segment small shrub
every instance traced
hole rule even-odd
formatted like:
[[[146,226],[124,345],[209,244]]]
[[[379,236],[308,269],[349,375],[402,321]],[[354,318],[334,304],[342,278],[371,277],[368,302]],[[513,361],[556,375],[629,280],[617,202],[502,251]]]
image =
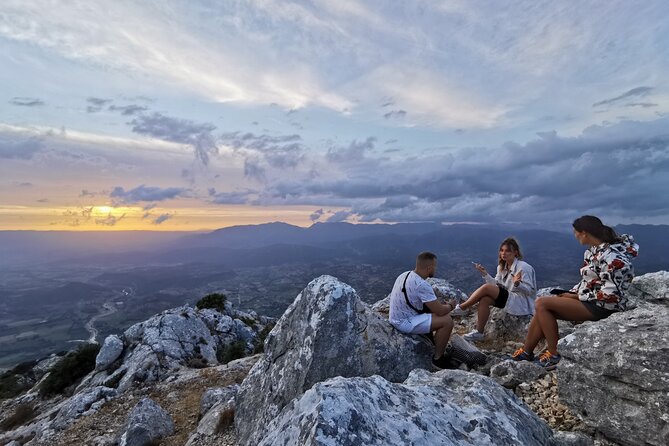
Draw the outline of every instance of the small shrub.
[[[46,396],[63,393],[65,389],[93,370],[95,366],[95,359],[100,349],[99,344],[85,344],[74,351],[67,354],[50,369],[49,373],[40,386],[39,390],[40,396]]]
[[[126,374],[126,370],[122,370],[122,371],[116,374],[111,376],[104,382],[104,386],[112,388],[117,388],[117,387],[122,379],[125,375]]]
[[[19,375],[14,374],[9,371],[1,375],[0,376],[0,399],[7,398],[13,398],[17,396],[25,390],[26,390],[30,387],[23,378]]]
[[[274,324],[267,324],[261,331],[256,338],[253,353],[256,354],[264,352],[264,343],[266,338],[274,326]]]
[[[225,308],[225,303],[227,300],[227,296],[223,294],[217,293],[213,293],[207,295],[202,298],[195,304],[198,309],[203,309],[208,308],[216,310],[220,312],[224,312]]]
[[[240,319],[243,323],[252,328],[255,328],[257,324],[255,320],[253,318],[245,317],[241,316],[243,317],[239,317],[239,321]]]
[[[237,341],[228,345],[224,348],[217,351],[217,358],[220,363],[225,364],[229,362],[246,356],[246,343],[243,341]]]
[[[26,424],[33,419],[34,419],[37,414],[34,408],[31,404],[26,403],[22,403],[17,406],[14,412],[11,416],[4,420],[0,426],[1,429],[7,431],[11,430],[15,428]]]

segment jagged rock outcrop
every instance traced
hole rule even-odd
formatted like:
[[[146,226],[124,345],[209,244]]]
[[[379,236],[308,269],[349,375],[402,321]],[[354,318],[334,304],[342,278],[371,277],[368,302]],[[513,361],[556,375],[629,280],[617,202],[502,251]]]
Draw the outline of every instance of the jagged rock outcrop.
[[[158,440],[172,434],[174,430],[174,424],[172,419],[167,412],[152,400],[148,398],[144,398],[135,406],[129,415],[126,427],[119,441],[119,446],[145,446],[156,444]]]
[[[266,429],[268,433],[258,444],[262,446],[281,445],[363,445],[404,446],[410,444],[418,446],[451,445],[553,445],[553,434],[550,428],[522,403],[489,378],[459,370],[445,370],[434,374],[424,370],[414,370],[404,383],[392,383],[379,376],[364,378],[333,378],[316,385],[285,407]]]
[[[230,399],[234,399],[239,390],[239,385],[231,385],[233,386],[211,388],[204,392],[201,399],[200,408],[200,415],[203,416],[215,406],[219,404],[228,402]]]
[[[637,277],[634,281],[635,288],[643,289],[645,294],[638,292],[637,297],[638,308],[613,315],[601,321],[584,323],[576,327],[574,333],[561,340],[558,347],[563,357],[558,373],[559,393],[561,400],[576,412],[582,415],[586,423],[610,439],[625,445],[639,444],[660,445],[669,444],[669,344],[669,302],[663,297],[669,286],[669,275],[666,271]]]
[[[106,401],[116,396],[117,393],[115,389],[98,386],[79,393],[69,398],[58,412],[51,425],[51,429],[60,430],[64,429],[76,419],[80,416],[97,411]]]
[[[227,304],[225,314],[211,309],[197,309],[187,306],[170,309],[143,322],[134,325],[127,329],[121,338],[112,335],[106,339],[96,361],[97,369],[101,371],[84,382],[82,386],[103,385],[116,388],[120,391],[126,390],[136,382],[149,382],[156,381],[165,376],[168,371],[183,367],[204,367],[218,364],[218,358],[233,344],[241,342],[246,353],[250,353],[254,348],[260,332],[273,320],[255,314],[237,311]],[[118,363],[118,368],[106,370],[113,363]]]
[[[106,369],[116,361],[123,352],[124,346],[122,339],[116,335],[109,335],[104,341],[96,358],[95,370],[100,371]]]
[[[265,436],[267,425],[293,398],[299,397],[314,384],[335,376],[346,377],[380,375],[392,382],[402,382],[413,368],[429,368],[432,348],[424,342],[402,334],[397,331],[359,299],[354,289],[330,276],[321,276],[308,284],[286,311],[269,335],[265,343],[265,354],[252,370],[244,381],[237,396],[235,421],[240,445],[254,445]]]

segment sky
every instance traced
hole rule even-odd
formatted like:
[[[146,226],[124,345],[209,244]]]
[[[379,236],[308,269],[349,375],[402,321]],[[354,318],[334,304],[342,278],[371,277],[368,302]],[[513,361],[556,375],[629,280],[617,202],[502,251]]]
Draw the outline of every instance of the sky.
[[[205,230],[234,225],[282,221],[307,227],[316,222],[467,222],[563,225],[584,214],[598,215],[607,223],[669,224],[669,3],[662,1],[410,1],[315,0],[177,1],[109,1],[3,0],[0,4],[0,230]]]

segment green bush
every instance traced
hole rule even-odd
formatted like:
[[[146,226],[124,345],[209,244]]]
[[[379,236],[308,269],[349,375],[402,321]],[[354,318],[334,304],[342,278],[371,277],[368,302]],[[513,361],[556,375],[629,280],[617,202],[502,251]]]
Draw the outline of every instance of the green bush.
[[[206,295],[202,298],[195,304],[198,309],[203,309],[208,308],[216,310],[220,312],[224,312],[225,308],[225,303],[227,299],[226,295],[218,293],[214,293]]]
[[[255,344],[253,352],[254,354],[263,353],[264,351],[264,342],[266,338],[274,326],[276,324],[270,323],[265,326],[258,335],[255,341]]]
[[[20,375],[13,374],[9,371],[0,375],[0,399],[8,398],[12,398],[18,395],[29,387],[25,385],[25,380],[22,380]]]
[[[246,343],[243,341],[237,341],[228,345],[224,348],[217,351],[217,358],[220,363],[225,364],[229,362],[246,356],[247,355],[246,348]]]
[[[95,366],[95,359],[100,349],[99,344],[86,344],[79,347],[78,349],[67,354],[50,369],[49,373],[40,386],[39,391],[40,395],[46,396],[63,393],[64,390],[93,370]]]

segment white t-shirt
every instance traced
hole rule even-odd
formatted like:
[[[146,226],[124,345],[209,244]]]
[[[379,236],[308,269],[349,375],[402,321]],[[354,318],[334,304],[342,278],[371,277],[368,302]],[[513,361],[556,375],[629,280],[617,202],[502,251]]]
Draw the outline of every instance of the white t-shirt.
[[[390,305],[389,320],[392,325],[398,325],[403,321],[418,314],[407,305],[404,294],[402,291],[404,280],[409,272],[409,275],[406,284],[406,289],[409,301],[415,308],[421,310],[425,302],[430,302],[437,299],[432,287],[429,283],[413,271],[408,271],[399,275],[394,284],[390,298]]]

